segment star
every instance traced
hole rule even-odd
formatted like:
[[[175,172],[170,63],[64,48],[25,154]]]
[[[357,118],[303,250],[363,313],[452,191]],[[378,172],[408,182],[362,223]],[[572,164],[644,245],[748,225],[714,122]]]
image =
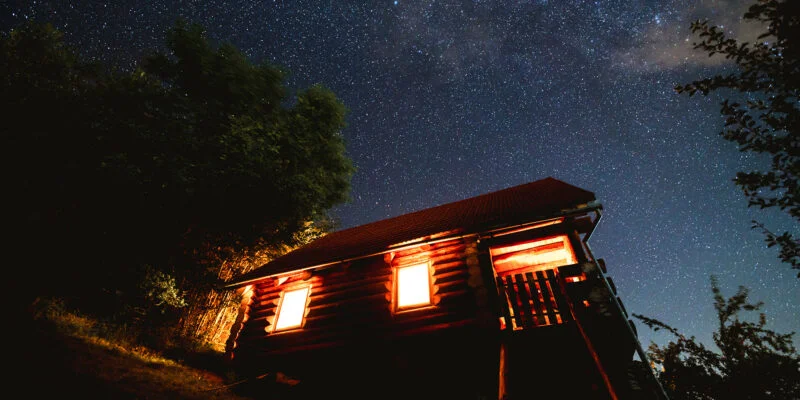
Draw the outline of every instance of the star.
[[[800,302],[784,300],[800,298],[800,282],[749,225],[754,218],[777,230],[797,228],[787,216],[748,208],[744,196],[731,181],[737,171],[766,165],[762,158],[747,156],[719,137],[721,126],[717,98],[688,98],[674,93],[673,86],[709,75],[715,66],[694,59],[686,32],[692,18],[709,17],[731,29],[744,2],[732,2],[729,10],[692,7],[688,2],[671,0],[644,5],[639,2],[429,2],[387,3],[298,1],[269,3],[247,0],[194,2],[188,5],[162,0],[143,3],[125,0],[103,4],[53,1],[13,2],[0,6],[0,21],[5,31],[29,18],[54,24],[81,56],[131,69],[151,49],[164,48],[164,33],[178,17],[205,25],[211,38],[237,46],[255,62],[271,62],[290,71],[286,86],[297,89],[320,83],[332,89],[348,108],[348,126],[342,131],[348,154],[358,168],[352,180],[351,201],[330,211],[342,229],[551,176],[595,193],[604,206],[604,216],[590,242],[594,253],[605,260],[628,311],[657,318],[709,343],[714,324],[709,275],[718,275],[723,292],[731,295],[740,284],[751,288],[751,299],[764,302],[773,329],[779,332],[800,331]],[[639,327],[640,340],[645,344],[666,337]]]

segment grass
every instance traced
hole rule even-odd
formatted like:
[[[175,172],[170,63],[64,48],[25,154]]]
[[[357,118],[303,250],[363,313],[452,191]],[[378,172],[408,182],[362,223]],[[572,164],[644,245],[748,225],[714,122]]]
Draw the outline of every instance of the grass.
[[[19,378],[11,380],[10,386],[24,391],[26,398],[47,398],[66,395],[83,398],[148,399],[244,400],[249,398],[235,393],[234,377],[227,371],[220,353],[183,353],[184,360],[171,358],[151,349],[135,344],[126,339],[129,335],[123,327],[110,327],[76,313],[64,311],[57,302],[41,306],[17,326],[20,336],[10,342],[12,355],[22,366]]]

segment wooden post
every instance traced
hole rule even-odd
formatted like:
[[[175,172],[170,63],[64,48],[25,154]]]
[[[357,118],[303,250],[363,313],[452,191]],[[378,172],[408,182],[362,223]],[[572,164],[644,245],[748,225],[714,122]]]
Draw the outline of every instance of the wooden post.
[[[617,400],[619,399],[607,373],[592,343],[578,318],[571,300],[568,295],[566,290],[564,278],[560,275],[558,277],[558,284],[561,293],[568,307],[574,323],[582,337],[587,348],[592,357],[606,387],[609,394],[613,400]]]
[[[500,346],[499,369],[499,382],[498,399],[503,400],[507,397],[506,382],[507,363],[506,354],[507,350],[505,342],[501,342]]]

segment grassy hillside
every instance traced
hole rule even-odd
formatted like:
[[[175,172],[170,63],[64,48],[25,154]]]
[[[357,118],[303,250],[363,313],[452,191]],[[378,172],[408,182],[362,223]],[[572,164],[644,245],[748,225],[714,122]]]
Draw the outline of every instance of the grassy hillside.
[[[10,342],[12,357],[19,361],[19,378],[12,380],[10,388],[28,398],[48,398],[65,395],[83,398],[126,399],[151,399],[242,400],[250,398],[234,392],[238,389],[237,380],[223,362],[222,353],[185,353],[179,358],[164,355],[143,347],[127,343],[119,331],[110,334],[98,328],[98,322],[50,307],[27,316],[17,326],[19,335]]]

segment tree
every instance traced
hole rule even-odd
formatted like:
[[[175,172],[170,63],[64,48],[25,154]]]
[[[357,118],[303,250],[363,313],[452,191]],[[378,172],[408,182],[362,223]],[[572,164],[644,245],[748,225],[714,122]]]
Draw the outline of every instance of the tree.
[[[725,126],[721,134],[724,139],[736,143],[740,151],[766,154],[772,157],[769,171],[738,172],[734,180],[747,197],[749,205],[764,208],[776,207],[787,213],[796,221],[800,222],[800,44],[800,4],[796,1],[774,0],[760,0],[751,6],[742,18],[747,21],[754,21],[766,25],[766,30],[758,36],[759,43],[740,42],[727,36],[721,27],[711,26],[708,21],[695,21],[690,28],[702,40],[693,45],[711,56],[719,53],[735,63],[735,72],[717,75],[675,87],[678,93],[686,93],[690,96],[699,93],[723,92],[729,97],[722,102],[721,112],[725,119]],[[780,248],[779,259],[800,271],[800,241],[788,232],[774,233],[759,222],[753,220],[753,228],[764,232],[769,247],[776,246]]]
[[[289,97],[283,83],[285,73],[271,65],[254,65],[231,44],[213,45],[200,26],[180,22],[167,34],[167,52],[150,54],[134,71],[120,71],[111,66],[83,62],[63,41],[60,33],[48,25],[29,23],[0,36],[0,97],[3,109],[2,146],[6,151],[4,174],[14,189],[13,215],[20,253],[30,256],[36,272],[25,274],[24,279],[36,278],[35,290],[87,299],[92,305],[128,302],[133,295],[142,300],[169,297],[174,301],[154,303],[182,305],[177,293],[210,288],[218,279],[214,264],[231,251],[267,243],[272,246],[294,243],[309,221],[325,219],[327,210],[347,199],[352,168],[340,131],[345,127],[346,108],[331,91],[316,85]],[[159,285],[141,285],[152,277],[158,277]],[[111,300],[98,302],[98,293],[105,293]],[[165,293],[152,293],[153,287],[163,287]]]
[[[695,399],[765,399],[784,400],[796,399],[800,390],[800,357],[793,346],[792,337],[794,333],[780,334],[766,328],[766,316],[760,312],[756,323],[740,319],[738,314],[743,311],[751,312],[759,310],[763,303],[748,303],[748,289],[740,287],[735,295],[726,299],[721,293],[716,280],[712,275],[711,285],[719,324],[712,337],[718,351],[707,348],[693,337],[688,338],[675,329],[660,321],[639,315],[634,316],[654,330],[666,329],[678,339],[662,347],[651,342],[648,353],[649,359],[662,367],[657,376],[672,400]]]
[[[91,82],[98,76],[95,66],[81,61],[63,41],[62,34],[47,24],[36,24],[32,22],[0,36],[0,106],[3,122],[0,126],[3,183],[8,187],[4,198],[7,209],[6,227],[8,240],[6,244],[15,262],[8,269],[13,281],[32,288],[21,292],[19,300],[25,305],[30,304],[37,292],[63,285],[68,282],[69,273],[53,264],[71,258],[69,254],[73,249],[62,241],[63,234],[54,223],[57,219],[62,227],[77,222],[67,216],[74,211],[75,203],[72,199],[80,190],[82,179],[90,179],[85,173],[85,162],[74,155],[78,148],[88,152],[83,133]],[[39,268],[39,273],[34,273],[31,264]]]

